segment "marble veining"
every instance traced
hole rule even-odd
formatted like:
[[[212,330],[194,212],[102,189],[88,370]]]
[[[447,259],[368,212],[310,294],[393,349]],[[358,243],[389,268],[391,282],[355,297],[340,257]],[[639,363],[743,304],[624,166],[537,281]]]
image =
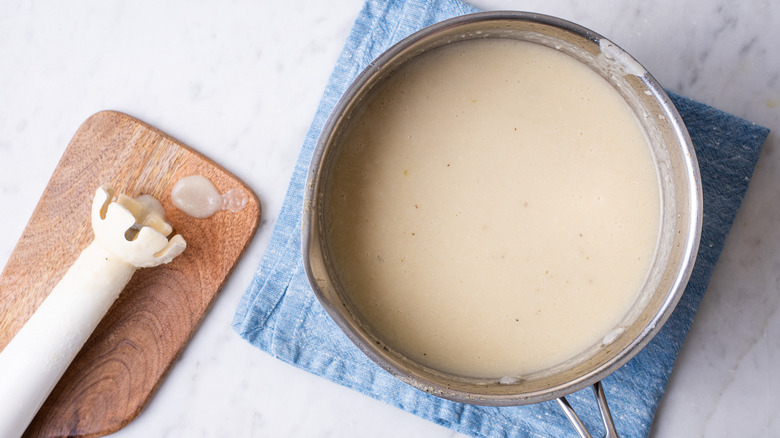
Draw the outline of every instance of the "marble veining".
[[[0,215],[0,266],[5,264],[71,136],[88,116],[104,108],[124,111],[154,125],[208,155],[247,182],[259,194],[264,214],[258,233],[201,326],[145,411],[115,437],[404,437],[455,437],[460,435],[285,364],[248,345],[230,327],[235,308],[264,251],[283,200],[290,174],[323,89],[363,0],[205,3],[143,0],[132,2],[28,2],[13,0],[4,2],[0,27],[0,202],[14,206],[13,213]],[[780,168],[779,142],[776,132],[767,141],[749,189],[657,415],[652,432],[653,437],[780,437],[780,378],[775,371],[780,360]],[[780,38],[780,2],[732,2],[699,0],[650,2],[474,0],[476,6],[491,9],[520,9],[555,15],[581,24],[611,39],[635,56],[666,87],[775,130],[780,129],[780,57],[776,45]]]

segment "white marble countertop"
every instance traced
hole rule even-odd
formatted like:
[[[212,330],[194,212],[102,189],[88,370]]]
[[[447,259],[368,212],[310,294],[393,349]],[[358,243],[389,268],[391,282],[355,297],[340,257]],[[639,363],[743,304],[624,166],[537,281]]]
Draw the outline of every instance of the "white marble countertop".
[[[115,437],[326,437],[457,437],[453,432],[282,363],[245,342],[230,328],[236,306],[266,247],[300,147],[326,82],[363,0],[262,2],[108,1],[38,2],[4,1],[0,21],[0,202],[6,206],[0,218],[0,266],[4,266],[70,138],[89,115],[104,109],[120,110],[150,123],[208,155],[248,183],[259,194],[265,213],[259,231],[201,326],[145,411]],[[748,192],[656,418],[653,437],[780,437],[780,378],[777,373],[780,351],[780,142],[774,133],[766,143]],[[525,9],[573,20],[612,39],[640,60],[665,87],[776,130],[780,128],[780,3],[765,1],[733,2],[700,0],[652,2],[483,0],[474,3],[485,8]]]

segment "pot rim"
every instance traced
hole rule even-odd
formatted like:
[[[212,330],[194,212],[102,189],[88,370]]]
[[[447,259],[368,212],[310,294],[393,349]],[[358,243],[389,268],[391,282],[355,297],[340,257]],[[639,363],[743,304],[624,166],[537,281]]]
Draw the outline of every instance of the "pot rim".
[[[570,394],[600,381],[629,361],[658,333],[673,311],[680,299],[691,274],[700,240],[702,221],[702,191],[698,164],[692,143],[681,117],[664,90],[646,69],[615,44],[598,34],[577,24],[553,16],[521,11],[493,11],[475,13],[449,19],[429,26],[405,38],[388,49],[368,65],[348,87],[327,119],[314,150],[305,188],[302,221],[302,251],[304,268],[315,295],[323,307],[337,325],[359,349],[382,368],[400,380],[431,394],[455,401],[479,405],[504,406],[528,404],[551,400]],[[681,259],[668,293],[653,317],[630,343],[609,359],[576,378],[538,390],[501,394],[459,389],[457,376],[446,375],[444,383],[431,380],[409,372],[408,359],[402,360],[385,351],[385,347],[358,327],[352,319],[344,303],[332,299],[334,286],[323,264],[327,258],[322,247],[323,241],[319,228],[323,161],[331,147],[334,133],[355,101],[367,87],[381,79],[393,61],[416,45],[458,28],[484,23],[501,23],[506,21],[534,23],[556,29],[600,47],[606,44],[610,45],[610,53],[624,57],[631,65],[631,73],[636,75],[652,94],[668,120],[670,129],[680,148],[683,166],[681,178],[687,185],[688,217],[680,232],[685,232]],[[420,365],[415,365],[437,374],[441,374]]]

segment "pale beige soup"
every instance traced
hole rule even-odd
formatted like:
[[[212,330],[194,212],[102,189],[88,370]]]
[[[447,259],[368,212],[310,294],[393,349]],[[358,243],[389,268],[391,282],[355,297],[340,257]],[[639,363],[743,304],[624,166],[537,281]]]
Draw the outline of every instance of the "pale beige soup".
[[[565,54],[535,44],[510,40],[489,40],[457,43],[423,56],[396,73],[369,102],[349,133],[334,164],[325,197],[326,237],[339,280],[358,313],[391,348],[434,369],[474,377],[520,376],[554,366],[599,343],[625,316],[646,277],[657,241],[660,215],[658,180],[649,147],[636,119],[617,92],[603,78]]]

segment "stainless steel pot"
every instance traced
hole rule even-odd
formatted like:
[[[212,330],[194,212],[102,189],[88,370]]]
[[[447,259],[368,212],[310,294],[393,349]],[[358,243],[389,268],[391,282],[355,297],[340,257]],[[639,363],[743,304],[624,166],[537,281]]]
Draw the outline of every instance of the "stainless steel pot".
[[[524,12],[486,12],[451,19],[423,29],[390,48],[366,68],[346,91],[328,120],[319,139],[309,171],[303,218],[303,253],[305,268],[314,291],[324,308],[351,340],[373,361],[399,379],[419,389],[437,396],[464,403],[495,406],[523,405],[556,399],[582,437],[590,436],[563,396],[592,385],[607,429],[607,436],[616,436],[600,381],[632,358],[652,339],[670,315],[680,298],[690,275],[700,239],[702,215],[701,185],[696,157],[686,129],[677,111],[662,88],[641,65],[616,45],[590,30],[559,18]],[[563,52],[586,64],[614,86],[633,110],[651,145],[661,186],[662,221],[658,245],[650,273],[633,308],[610,343],[591,349],[559,366],[518,379],[477,379],[449,374],[428,368],[405,357],[372,333],[370,321],[363,321],[351,307],[341,288],[333,267],[323,223],[323,192],[334,154],[344,131],[348,129],[350,120],[374,88],[406,62],[429,51],[464,39],[509,38],[540,44]]]

